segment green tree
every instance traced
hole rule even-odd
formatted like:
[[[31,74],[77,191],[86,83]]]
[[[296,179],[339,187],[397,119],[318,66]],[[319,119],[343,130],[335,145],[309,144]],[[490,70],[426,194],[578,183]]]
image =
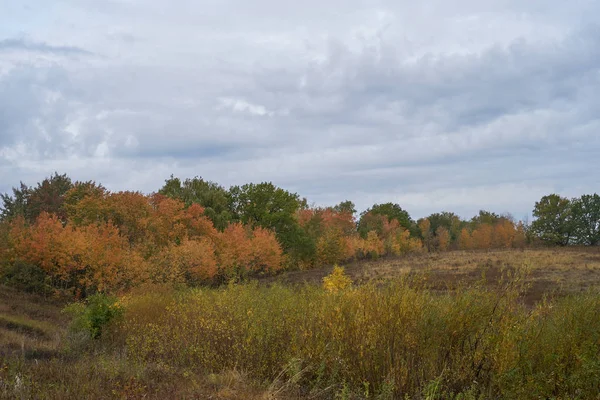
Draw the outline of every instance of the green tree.
[[[19,216],[25,216],[27,206],[27,202],[31,191],[29,187],[22,182],[20,182],[20,188],[12,188],[13,194],[1,194],[2,205],[2,209],[0,213],[2,220],[9,220]]]
[[[443,212],[439,213],[434,213],[427,217],[429,221],[429,227],[431,234],[434,238],[439,227],[443,227],[448,231],[450,238],[450,243],[453,244],[457,242],[463,227],[464,227],[468,224],[466,222],[461,220],[459,216],[451,212]]]
[[[369,231],[374,230],[380,233],[381,227],[380,228],[381,222],[378,218],[373,218],[373,216],[381,215],[387,217],[389,222],[393,220],[397,220],[400,226],[410,231],[412,236],[418,236],[418,229],[415,223],[411,218],[408,212],[399,205],[394,203],[386,203],[382,204],[376,204],[362,213],[358,225],[358,230],[362,238],[366,238]]]
[[[260,226],[274,231],[284,250],[289,251],[297,240],[301,229],[296,218],[297,211],[301,208],[303,203],[298,194],[289,192],[274,185],[270,182],[264,182],[259,184],[249,184],[231,187],[229,192],[230,206],[234,220],[254,226]]]
[[[204,180],[200,177],[196,177],[182,181],[178,178],[171,176],[159,191],[159,193],[168,197],[182,201],[187,207],[195,203],[200,205],[205,209],[204,213],[213,223],[215,227],[220,230],[224,230],[231,221],[233,216],[230,208],[228,191],[216,183]]]
[[[13,196],[6,194],[2,195],[2,215],[3,219],[9,219],[18,216],[22,216],[30,223],[34,222],[42,212],[46,212],[57,215],[63,222],[66,222],[66,213],[63,207],[64,196],[73,186],[71,179],[65,174],[59,175],[56,171],[53,176],[45,179],[35,187],[28,187],[22,182],[19,189],[13,187]]]
[[[26,218],[31,222],[35,221],[40,214],[44,212],[57,215],[61,221],[66,222],[66,214],[63,206],[64,200],[64,196],[73,186],[71,179],[65,174],[60,175],[56,173],[52,176],[45,179],[32,190],[28,199]]]
[[[355,204],[351,201],[348,200],[341,202],[332,208],[336,211],[340,213],[347,212],[352,214],[352,215],[356,214],[357,210],[356,211]]]
[[[480,210],[477,216],[476,216],[471,219],[471,223],[474,229],[477,225],[484,224],[494,225],[500,221],[502,217],[495,213],[483,210]]]
[[[570,244],[574,237],[575,227],[573,216],[572,204],[570,200],[555,194],[551,194],[541,198],[535,205],[533,215],[536,219],[531,226],[532,232],[542,240],[549,244],[559,245],[564,246]]]
[[[578,198],[572,200],[572,210],[574,225],[574,235],[578,244],[589,245],[593,246],[600,244],[600,196],[595,193],[592,195],[584,195]]]

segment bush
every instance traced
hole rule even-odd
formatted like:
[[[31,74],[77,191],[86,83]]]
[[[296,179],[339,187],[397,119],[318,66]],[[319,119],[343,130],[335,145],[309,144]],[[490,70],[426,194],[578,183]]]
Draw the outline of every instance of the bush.
[[[65,308],[65,312],[71,315],[73,318],[71,326],[71,331],[75,333],[82,333],[93,339],[98,339],[102,334],[104,329],[114,320],[123,315],[123,309],[120,305],[116,297],[107,295],[102,293],[98,293],[89,297],[85,303],[80,302],[71,304]]]
[[[324,289],[330,292],[337,292],[345,289],[352,285],[352,281],[350,277],[345,274],[344,268],[337,265],[335,265],[332,272],[327,276],[323,278],[323,285]]]
[[[0,267],[0,282],[26,292],[45,295],[51,293],[52,289],[50,278],[44,270],[37,265],[18,260],[11,263],[7,263],[2,267]]]

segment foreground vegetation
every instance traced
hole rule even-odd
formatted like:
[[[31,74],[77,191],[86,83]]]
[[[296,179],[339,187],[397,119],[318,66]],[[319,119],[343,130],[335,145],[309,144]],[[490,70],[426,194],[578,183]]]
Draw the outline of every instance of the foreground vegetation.
[[[418,270],[391,273],[391,266],[408,260],[368,262],[360,267],[373,270],[368,282],[361,277],[358,266],[349,267],[350,275],[335,273],[308,283],[268,280],[226,285],[219,288],[175,288],[162,285],[138,288],[121,297],[98,295],[67,308],[71,314],[59,313],[57,305],[35,296],[27,296],[3,287],[5,306],[1,309],[0,338],[3,357],[0,363],[0,398],[9,398],[343,398],[371,398],[462,399],[597,398],[600,388],[600,293],[597,286],[572,288],[531,303],[527,295],[538,274],[546,274],[548,294],[562,285],[553,265],[534,265],[530,259],[565,262],[564,271],[592,269],[595,274],[599,266],[597,252],[546,251],[448,254],[436,259],[426,254],[412,259]],[[443,290],[435,276],[443,279],[453,273],[455,278]],[[503,262],[489,264],[487,258]]]

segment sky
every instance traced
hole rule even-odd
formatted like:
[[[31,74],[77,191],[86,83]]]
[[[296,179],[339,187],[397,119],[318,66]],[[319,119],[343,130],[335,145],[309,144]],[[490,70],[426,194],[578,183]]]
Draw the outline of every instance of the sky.
[[[5,193],[22,181],[31,186],[57,171],[77,180],[95,180],[111,190],[157,191],[171,174],[181,178],[199,176],[226,186],[270,181],[323,207],[348,199],[361,211],[376,203],[397,202],[415,218],[441,211],[452,211],[468,219],[482,209],[524,218],[542,196],[555,192],[568,197],[597,192],[600,184],[600,2],[593,0],[455,0],[406,1],[402,0],[305,0],[301,2],[274,0],[0,0],[0,192]]]

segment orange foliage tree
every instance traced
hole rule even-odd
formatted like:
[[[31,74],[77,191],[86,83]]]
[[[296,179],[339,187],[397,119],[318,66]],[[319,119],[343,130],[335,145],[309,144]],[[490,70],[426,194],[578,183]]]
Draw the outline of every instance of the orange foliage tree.
[[[123,289],[144,280],[145,269],[143,261],[132,252],[125,238],[120,235],[118,229],[110,223],[91,225],[79,228],[61,222],[57,216],[43,212],[32,226],[26,226],[23,220],[13,222],[11,236],[15,259],[20,259],[39,266],[51,277],[55,286],[64,289],[102,291]]]
[[[459,236],[459,249],[464,250],[470,250],[474,248],[473,246],[473,242],[471,234],[468,229],[469,228],[463,228]]]
[[[345,210],[340,210],[331,207],[327,208],[320,208],[299,210],[297,214],[298,223],[315,245],[314,263],[318,265],[333,264],[344,262],[356,256],[357,250],[355,237],[357,236],[355,221],[352,212]]]
[[[22,218],[13,219],[7,235],[10,251],[2,252],[12,261],[21,260],[37,265],[47,273],[56,288],[86,293],[98,291],[117,291],[147,281],[155,282],[194,283],[209,282],[219,276],[236,271],[243,274],[276,271],[283,266],[283,252],[273,232],[262,228],[253,229],[239,224],[232,224],[220,234],[204,214],[204,209],[195,203],[186,208],[181,201],[158,195],[146,196],[137,192],[108,193],[104,188],[88,183],[77,184],[65,194],[66,223],[57,216],[43,212],[31,225]]]
[[[473,247],[477,249],[490,249],[492,246],[492,238],[493,230],[492,226],[486,223],[482,223],[472,233]]]

